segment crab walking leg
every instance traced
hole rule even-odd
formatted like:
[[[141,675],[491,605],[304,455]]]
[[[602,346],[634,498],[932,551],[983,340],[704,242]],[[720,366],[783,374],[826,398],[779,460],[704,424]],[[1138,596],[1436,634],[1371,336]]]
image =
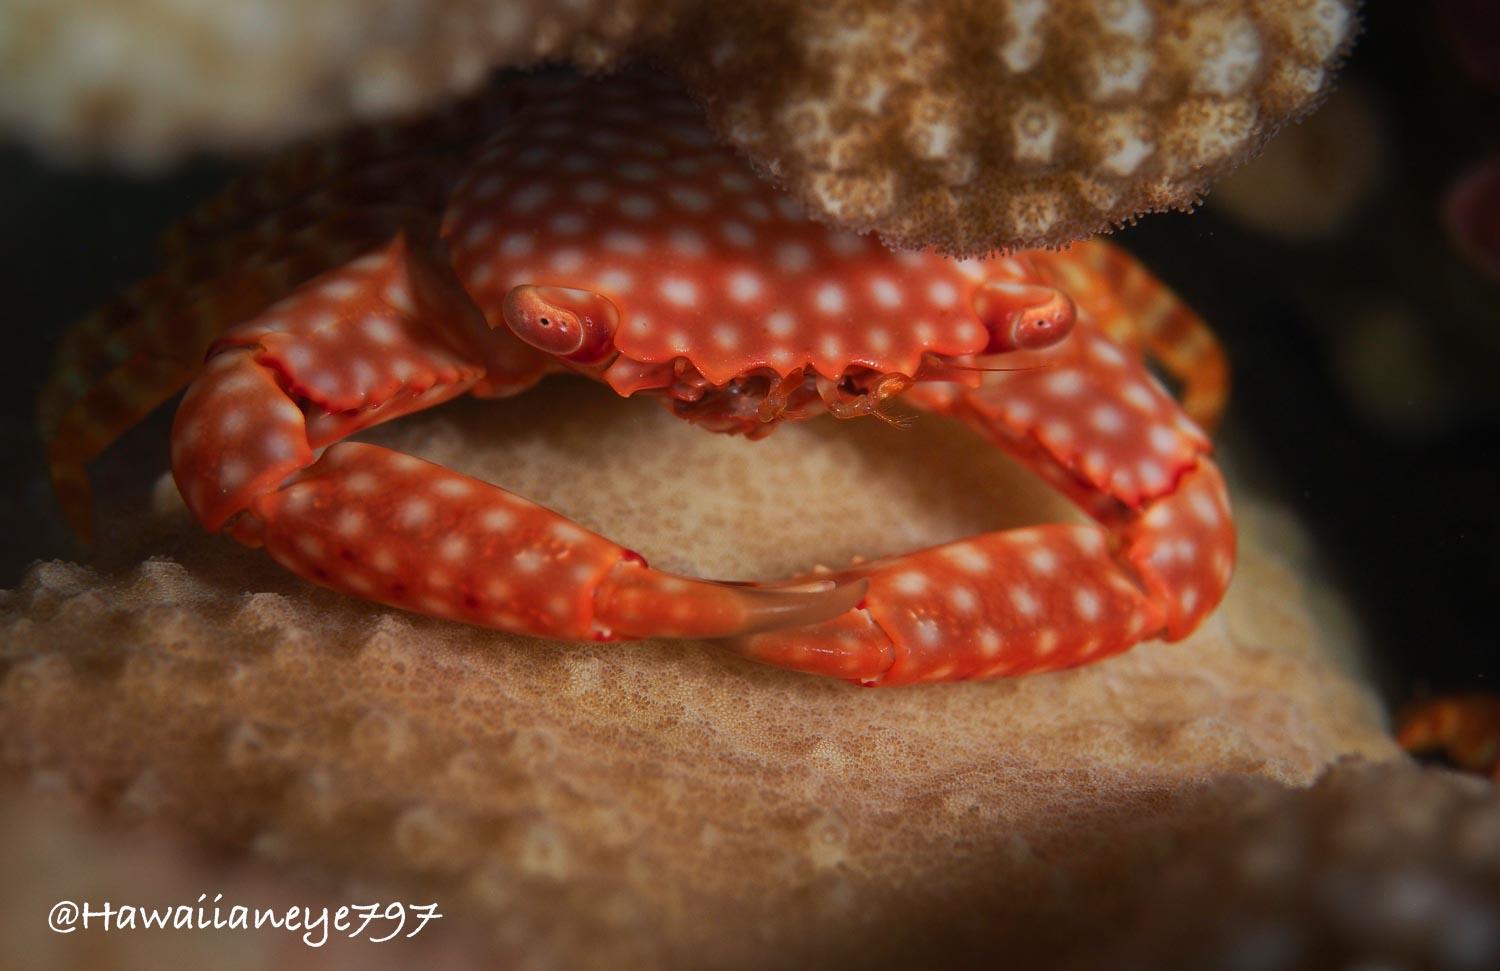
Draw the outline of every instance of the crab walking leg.
[[[338,227],[313,227],[278,244],[266,242],[255,248],[248,239],[240,249],[240,266],[218,272],[191,289],[186,297],[174,294],[174,269],[144,281],[69,333],[59,357],[59,366],[38,402],[53,489],[63,515],[82,539],[92,538],[92,497],[85,466],[118,438],[184,387],[198,370],[207,347],[231,324],[248,318],[299,283],[367,249],[370,244],[420,215],[403,210],[387,212]]]
[[[437,261],[399,239],[386,250],[312,282],[262,316],[226,334],[184,398],[173,432],[173,476],[192,513],[210,530],[224,529],[246,545],[264,547],[277,561],[306,579],[346,593],[438,617],[552,638],[605,640],[644,636],[716,637],[821,621],[849,610],[864,595],[865,584],[822,584],[811,590],[765,590],[673,576],[650,568],[641,557],[557,514],[492,485],[379,446],[339,441],[351,433],[477,389],[492,393],[529,386],[539,376],[532,353],[517,341],[508,360],[502,335],[489,335],[498,352],[475,338],[489,331]]]
[[[236,177],[174,225],[163,236],[161,250],[168,254],[183,252],[207,238],[223,235],[265,216],[311,199],[316,206],[323,189],[335,195],[353,190],[362,196],[389,199],[407,189],[400,176],[416,175],[422,178],[436,152],[464,150],[493,128],[504,112],[504,100],[488,89],[471,98],[404,124],[376,124],[357,127],[330,138],[320,139],[288,148],[251,172]],[[336,201],[326,194],[323,202]]]
[[[989,534],[827,575],[834,580],[868,579],[871,587],[862,608],[819,627],[774,631],[740,641],[744,654],[769,663],[876,685],[1014,675],[1080,665],[1124,650],[1145,638],[1184,638],[1218,604],[1232,574],[1235,540],[1223,479],[1207,455],[1207,441],[1133,358],[1082,321],[1045,367],[1007,374],[979,388],[924,400],[967,422],[1076,500],[1100,525],[1045,525]]]
[[[1199,316],[1126,250],[1101,239],[1080,241],[1060,251],[1037,251],[1030,256],[1055,284],[1070,294],[1110,338],[1127,345],[1142,345],[1183,387],[1182,409],[1203,428],[1216,428],[1227,404],[1229,388],[1229,369],[1226,355],[1213,332]]]

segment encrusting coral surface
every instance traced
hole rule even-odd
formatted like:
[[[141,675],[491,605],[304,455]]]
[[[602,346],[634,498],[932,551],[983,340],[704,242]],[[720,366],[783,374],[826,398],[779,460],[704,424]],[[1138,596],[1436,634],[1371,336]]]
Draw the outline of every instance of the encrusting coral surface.
[[[192,150],[261,148],[340,123],[415,111],[478,86],[492,69],[567,61],[603,70],[633,57],[648,57],[684,75],[722,135],[823,218],[906,246],[931,245],[962,253],[1064,242],[1129,220],[1141,212],[1193,205],[1212,181],[1252,155],[1276,129],[1316,105],[1356,27],[1352,0],[1009,0],[985,5],[966,0],[847,0],[729,4],[692,0],[390,3],[376,16],[359,0],[141,1],[107,5],[34,0],[13,5],[0,38],[0,126],[49,151],[153,166]]]
[[[1304,599],[1315,588],[1295,527],[1272,508],[1241,497],[1245,555],[1229,600],[1198,634],[1177,645],[1151,644],[1084,670],[1014,680],[873,691],[756,665],[709,643],[564,644],[535,641],[408,615],[306,586],[260,555],[198,532],[164,481],[157,515],[108,518],[97,565],[41,564],[0,603],[0,766],[11,781],[67,794],[114,821],[147,826],[256,865],[338,881],[379,881],[441,900],[454,925],[481,929],[485,952],[527,966],[597,966],[912,959],[926,955],[1059,955],[1119,913],[1121,881],[1162,852],[1174,827],[1207,812],[1194,793],[1249,776],[1274,786],[1307,784],[1340,756],[1397,757],[1373,700],[1339,652],[1338,612]],[[644,401],[623,401],[580,382],[556,381],[513,401],[460,404],[385,427],[370,438],[519,490],[630,543],[656,562],[703,575],[751,577],[926,545],[975,531],[1068,515],[1059,499],[957,425],[932,418],[914,435],[871,422],[814,421],[755,444],[701,433]]]

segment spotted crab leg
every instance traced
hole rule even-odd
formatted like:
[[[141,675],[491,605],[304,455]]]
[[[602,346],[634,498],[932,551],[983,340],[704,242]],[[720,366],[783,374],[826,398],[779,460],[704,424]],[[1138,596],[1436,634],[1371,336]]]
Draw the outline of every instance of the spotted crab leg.
[[[279,563],[306,579],[343,592],[433,616],[550,638],[716,637],[817,622],[852,609],[866,585],[818,582],[806,589],[762,589],[675,576],[650,568],[641,556],[541,506],[488,483],[383,447],[339,441],[354,432],[472,391],[496,396],[525,389],[543,373],[542,359],[509,335],[490,331],[441,262],[402,237],[378,253],[312,281],[260,317],[232,330],[216,343],[203,373],[185,395],[173,431],[173,476],[192,513],[210,530],[224,529],[246,545],[264,547]]]
[[[1118,344],[1148,352],[1171,376],[1182,383],[1182,408],[1201,428],[1215,430],[1227,404],[1230,375],[1227,358],[1215,335],[1202,318],[1126,250],[1098,239],[1079,241],[1060,251],[1035,251],[1028,256],[1045,278],[1072,297],[1081,311]]]
[[[163,235],[161,250],[172,259],[209,239],[232,233],[266,216],[296,208],[333,211],[354,201],[391,200],[408,188],[407,169],[431,165],[433,153],[460,152],[494,128],[518,93],[503,87],[497,90],[486,88],[474,96],[410,121],[366,125],[285,149],[255,169],[237,177],[198,206]]]
[[[1081,317],[1070,338],[1037,357],[1035,367],[994,376],[978,388],[917,395],[921,404],[961,419],[1065,492],[1097,521],[1097,525],[1052,524],[991,533],[825,575],[836,580],[868,579],[870,590],[861,608],[821,625],[766,633],[740,641],[741,651],[764,662],[874,685],[1003,676],[1075,666],[1115,654],[1147,637],[1183,638],[1217,605],[1230,579],[1235,543],[1223,480],[1208,456],[1208,440],[1130,354]]]
[[[299,283],[353,257],[400,226],[419,224],[426,216],[420,210],[387,206],[309,224],[284,238],[269,230],[222,239],[133,287],[71,330],[60,347],[57,366],[39,401],[39,416],[55,495],[66,519],[84,540],[92,536],[91,493],[85,467],[115,440],[187,385],[200,366],[206,349],[229,324],[249,318]]]

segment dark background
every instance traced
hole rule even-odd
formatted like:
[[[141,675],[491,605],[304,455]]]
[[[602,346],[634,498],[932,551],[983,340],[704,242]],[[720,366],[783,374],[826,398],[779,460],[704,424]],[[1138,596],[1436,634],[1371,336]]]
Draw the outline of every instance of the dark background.
[[[1209,320],[1228,348],[1237,378],[1227,431],[1311,528],[1338,584],[1353,598],[1391,702],[1433,691],[1500,686],[1496,668],[1496,606],[1500,590],[1500,283],[1467,266],[1447,239],[1437,210],[1444,189],[1470,165],[1500,148],[1500,98],[1466,77],[1450,42],[1427,3],[1367,3],[1365,30],[1342,77],[1343,88],[1375,109],[1386,152],[1385,174],[1335,235],[1301,243],[1243,227],[1214,200],[1194,215],[1153,215],[1118,236]],[[18,148],[0,148],[0,288],[5,350],[0,356],[0,510],[6,526],[0,545],[0,587],[11,587],[34,558],[82,555],[58,520],[41,472],[41,447],[33,430],[34,403],[60,333],[115,289],[152,270],[154,241],[161,230],[234,170],[204,161],[154,179],[50,168]],[[1338,151],[1365,151],[1358,139],[1335,140],[1321,166],[1350,164]],[[165,422],[159,414],[150,433],[165,436]]]

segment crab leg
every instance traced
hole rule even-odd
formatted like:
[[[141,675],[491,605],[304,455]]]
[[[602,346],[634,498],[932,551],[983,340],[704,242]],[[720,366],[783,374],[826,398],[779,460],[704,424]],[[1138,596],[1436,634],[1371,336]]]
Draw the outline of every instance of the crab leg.
[[[326,587],[426,614],[516,632],[563,639],[723,636],[820,621],[852,609],[866,585],[821,583],[800,590],[766,590],[674,576],[650,568],[640,556],[557,514],[493,485],[382,447],[338,441],[356,431],[472,391],[500,394],[522,390],[542,374],[539,358],[513,338],[489,330],[440,261],[400,237],[387,249],[312,281],[262,316],[226,334],[182,402],[173,433],[173,475],[191,511],[207,527],[266,550],[289,570]]]
[[[1187,635],[1220,600],[1231,574],[1235,541],[1222,477],[1207,456],[1208,442],[1132,356],[1081,319],[1071,337],[1043,356],[1046,366],[1004,374],[980,387],[921,399],[965,421],[1072,497],[1099,525],[1046,525],[980,535],[966,540],[825,575],[836,580],[869,579],[870,590],[861,608],[821,626],[763,633],[739,643],[744,654],[770,663],[875,685],[1013,675],[1080,665],[1119,652],[1148,637],[1177,639]]]
[[[1223,349],[1207,323],[1122,247],[1096,239],[1077,242],[1060,251],[1036,251],[1029,256],[1048,280],[1073,297],[1078,306],[1108,337],[1124,345],[1146,349],[1183,387],[1182,409],[1200,426],[1211,431],[1218,425],[1228,400],[1229,368]]]
[[[91,493],[84,467],[114,441],[185,386],[200,366],[206,349],[229,324],[252,316],[295,285],[363,251],[401,225],[419,224],[424,214],[413,210],[393,208],[357,214],[310,227],[279,241],[273,233],[226,240],[192,264],[184,262],[135,286],[68,333],[60,352],[58,369],[40,397],[39,410],[54,492],[64,516],[85,541],[91,537]]]
[[[299,202],[330,211],[353,193],[362,198],[390,199],[408,188],[399,176],[414,162],[418,173],[434,153],[465,150],[483,133],[493,131],[514,98],[487,88],[474,96],[405,123],[382,123],[354,127],[335,136],[292,146],[247,174],[239,175],[163,234],[161,250],[169,256],[184,252],[208,238],[224,235],[270,214],[291,208]]]

